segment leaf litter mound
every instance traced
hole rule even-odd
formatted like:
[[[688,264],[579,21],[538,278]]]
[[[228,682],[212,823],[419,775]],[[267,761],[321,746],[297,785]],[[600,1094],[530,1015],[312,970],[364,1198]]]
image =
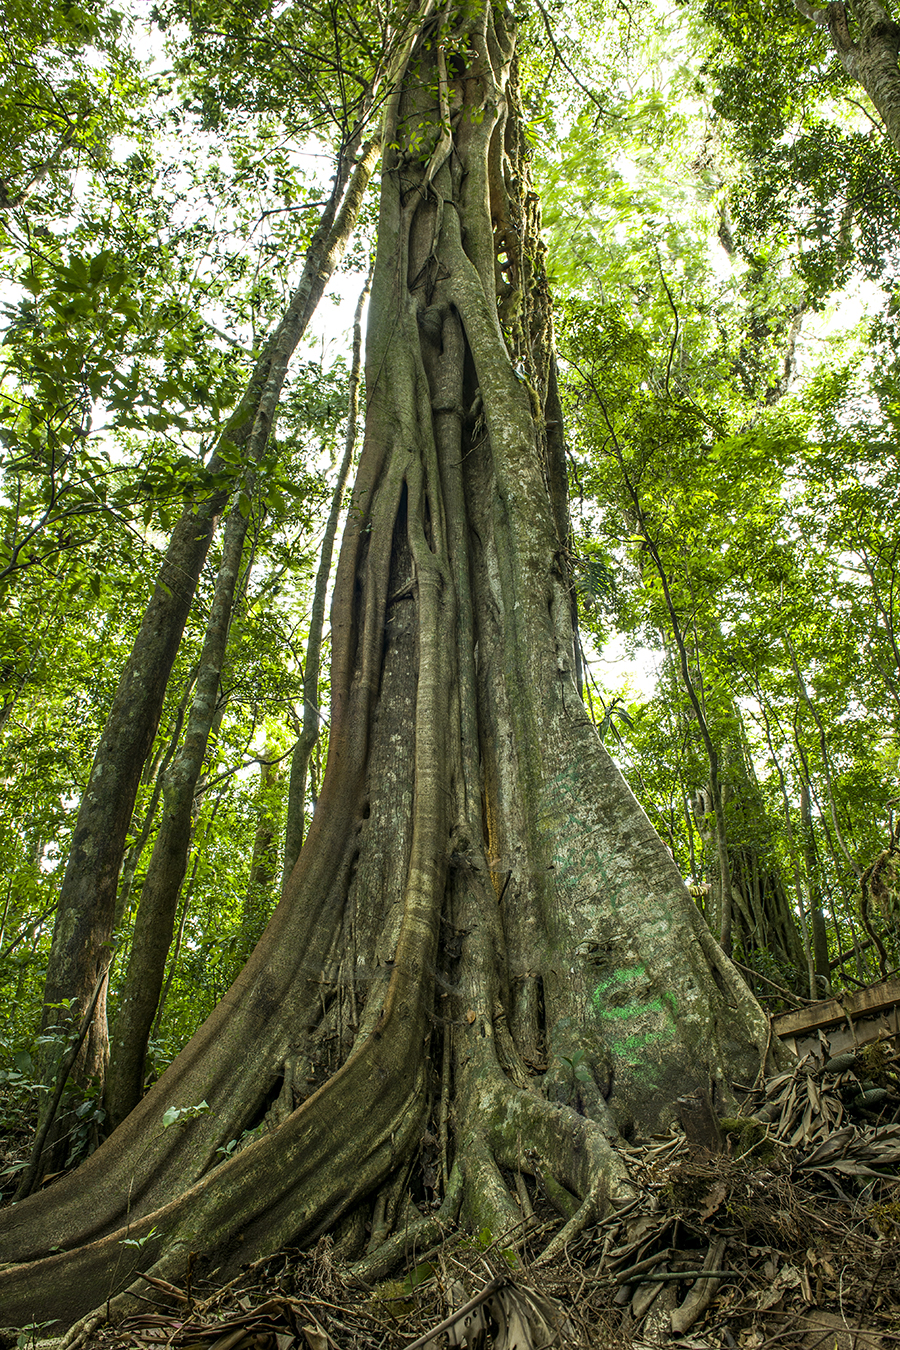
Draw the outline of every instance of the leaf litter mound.
[[[739,1117],[708,1121],[716,1139],[712,1147],[680,1128],[621,1150],[635,1185],[636,1198],[580,1233],[555,1260],[540,1262],[549,1238],[565,1224],[538,1178],[510,1178],[526,1212],[520,1231],[499,1236],[454,1234],[420,1251],[411,1244],[398,1277],[372,1285],[365,1283],[325,1237],[313,1250],[286,1249],[250,1267],[228,1285],[195,1276],[191,1261],[180,1287],[144,1275],[146,1311],[109,1327],[99,1314],[56,1344],[110,1350],[525,1350],[571,1347],[624,1350],[662,1345],[702,1350],[801,1347],[811,1350],[876,1350],[900,1346],[900,1171],[900,1083],[888,1062],[874,1069],[850,1055],[822,1067],[812,1058],[746,1092]],[[0,1333],[0,1350],[30,1346],[52,1329]]]

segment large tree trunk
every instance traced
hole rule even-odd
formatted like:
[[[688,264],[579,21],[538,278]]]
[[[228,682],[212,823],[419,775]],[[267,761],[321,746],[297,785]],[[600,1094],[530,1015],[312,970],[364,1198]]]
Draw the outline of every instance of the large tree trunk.
[[[3,1215],[0,1261],[0,1298],[8,1318],[71,1320],[130,1284],[134,1270],[121,1239],[139,1240],[141,1269],[180,1278],[190,1252],[202,1253],[224,1274],[285,1242],[310,1242],[353,1211],[369,1213],[378,1236],[404,1215],[404,1193],[423,1194],[416,1152],[429,1120],[461,1193],[464,1219],[499,1235],[521,1219],[501,1169],[540,1173],[576,1198],[580,1223],[629,1186],[610,1139],[620,1130],[654,1128],[695,1085],[727,1098],[729,1082],[756,1073],[766,1044],[766,1021],[694,907],[674,864],[598,740],[573,684],[574,647],[565,552],[565,478],[536,200],[529,186],[517,103],[512,23],[499,6],[484,3],[427,25],[388,108],[378,247],[367,342],[367,429],[334,590],[330,752],[319,806],[285,894],[254,954],[222,1004],[123,1125],[77,1173]],[[262,1136],[217,1166],[216,1148],[263,1120]],[[502,334],[497,294],[519,293],[514,327]],[[164,1130],[163,1112],[203,1101],[211,1108]],[[134,1306],[127,1288],[112,1309]]]

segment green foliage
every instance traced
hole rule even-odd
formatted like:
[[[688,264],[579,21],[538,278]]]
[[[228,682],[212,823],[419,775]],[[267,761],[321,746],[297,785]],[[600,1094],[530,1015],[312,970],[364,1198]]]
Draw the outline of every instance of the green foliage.
[[[557,312],[574,518],[570,561],[588,657],[618,636],[657,670],[654,681],[587,691],[601,736],[622,764],[686,877],[708,886],[716,866],[704,793],[711,769],[674,641],[677,626],[720,763],[732,839],[790,894],[792,909],[825,907],[835,950],[859,923],[856,874],[886,843],[895,810],[900,742],[898,476],[900,291],[894,273],[898,205],[883,145],[842,101],[847,85],[822,35],[786,6],[774,14],[750,1],[658,12],[556,2],[526,16],[521,76],[544,207]],[[328,146],[345,142],[367,110],[368,76],[383,52],[382,10],[365,0],[313,6],[164,2],[154,12],[152,67],[135,59],[133,28],[117,10],[91,3],[7,8],[0,24],[0,273],[4,282],[0,363],[0,1112],[7,1133],[22,1137],[45,1085],[33,1070],[43,980],[61,874],[92,755],[173,521],[216,487],[235,494],[250,535],[213,735],[194,805],[192,848],[147,1074],[155,1079],[230,986],[274,904],[275,888],[250,904],[251,864],[260,819],[282,835],[286,774],[259,792],[258,761],[288,757],[302,710],[302,657],[318,530],[343,432],[346,367],[310,347],[295,361],[270,446],[251,484],[240,444],[223,442],[219,472],[208,467],[262,341],[282,312],[329,184]],[[131,826],[108,1001],[114,1016],[160,807],[156,785],[189,701],[219,553],[215,544],[177,662]],[[815,329],[796,376],[797,328],[859,278],[878,279],[889,297],[876,321],[838,341]],[[102,1127],[102,1108],[92,1095],[68,1096],[78,1148]],[[759,975],[783,984],[796,979],[783,953],[756,946],[739,953]],[[580,1049],[561,1059],[575,1087],[587,1074]],[[442,128],[419,127],[419,154],[429,155]],[[163,1128],[190,1118],[201,1106],[168,1110]],[[441,16],[430,40],[453,44]],[[345,264],[358,268],[368,239]]]
[[[184,1107],[170,1107],[163,1113],[162,1122],[162,1128],[167,1129],[176,1124],[184,1124],[208,1112],[210,1108],[207,1102],[204,1100],[197,1104]]]
[[[44,1321],[27,1323],[18,1333],[16,1341],[17,1350],[27,1350],[31,1347],[37,1347],[40,1340],[46,1339],[49,1328],[56,1325],[57,1319],[50,1319]]]
[[[73,4],[51,1],[38,7],[19,0],[7,0],[0,21],[0,157],[4,169],[0,185],[0,212],[17,208],[29,200],[38,210],[63,188],[75,165],[86,155],[101,166],[108,160],[111,138],[127,124],[128,109],[141,92],[138,70],[128,50],[128,32],[124,15],[99,0]],[[6,233],[0,223],[0,238]]]
[[[594,717],[688,879],[718,886],[715,834],[707,793],[711,766],[685,680],[689,677],[717,752],[735,878],[750,857],[794,908],[825,904],[834,948],[845,944],[859,919],[856,874],[883,846],[897,789],[894,622],[895,566],[896,315],[891,304],[868,330],[818,341],[823,360],[796,380],[796,338],[848,280],[891,277],[896,205],[883,173],[884,146],[853,122],[841,125],[828,101],[847,87],[822,38],[789,10],[763,16],[751,6],[721,8],[682,14],[702,61],[653,67],[652,44],[635,46],[608,88],[604,114],[582,113],[541,165],[555,281],[575,521],[573,569],[586,644],[600,651],[617,629],[634,655],[657,653],[656,690],[636,698],[633,685],[590,690]],[[796,984],[795,954],[759,947],[740,953],[765,976],[790,988]],[[807,831],[798,808],[803,783],[811,798],[812,824]],[[707,912],[713,902],[707,884],[697,896]],[[882,187],[870,194],[865,185],[877,171]]]
[[[139,1252],[157,1235],[157,1228],[155,1224],[142,1238],[127,1238],[121,1239],[121,1246],[131,1248]]]
[[[592,1083],[593,1079],[585,1063],[585,1052],[583,1048],[574,1049],[570,1057],[561,1053],[560,1058],[566,1065],[570,1074],[573,1086],[577,1083]]]
[[[769,237],[795,238],[799,243],[797,264],[813,305],[818,305],[859,272],[886,285],[895,285],[898,202],[887,166],[896,155],[867,111],[862,90],[849,79],[831,47],[827,30],[802,18],[790,4],[774,8],[749,0],[726,5],[710,0],[700,8],[708,27],[708,54],[701,79],[728,140],[744,163],[730,199],[740,248],[749,256]]]
[[[240,447],[224,445],[222,472],[210,474],[206,461],[242,390],[259,343],[281,314],[328,187],[329,160],[308,155],[310,128],[349,127],[359,107],[361,82],[349,70],[337,74],[332,54],[370,66],[380,50],[380,33],[369,5],[334,28],[307,10],[280,16],[285,39],[267,72],[259,52],[271,14],[261,13],[255,84],[240,53],[253,19],[249,11],[194,15],[196,40],[188,43],[178,14],[164,15],[174,65],[144,71],[129,49],[134,32],[119,14],[98,6],[6,13],[0,31],[9,59],[0,81],[7,109],[0,225],[0,273],[4,281],[0,362],[0,733],[0,1067],[5,1118],[12,1133],[25,1126],[46,1086],[21,1064],[33,1052],[55,904],[77,807],[120,669],[132,642],[173,521],[213,488],[233,488],[246,470]],[[150,1046],[148,1074],[157,1076],[234,979],[246,951],[245,903],[256,824],[256,742],[277,757],[289,753],[301,697],[305,606],[316,555],[315,524],[343,437],[346,367],[310,349],[293,367],[275,432],[253,485],[238,488],[251,533],[215,732],[197,799],[193,847],[161,1013]],[[215,545],[171,680],[157,740],[148,758],[126,856],[108,1006],[114,1015],[159,806],[153,790],[190,692],[219,552]],[[63,1103],[85,1137],[103,1123],[99,1103],[68,1091]],[[276,841],[283,828],[283,784],[270,804]],[[307,81],[295,78],[300,38],[307,44]],[[259,929],[274,904],[274,890],[253,911]],[[158,52],[161,39],[138,26],[137,43]]]

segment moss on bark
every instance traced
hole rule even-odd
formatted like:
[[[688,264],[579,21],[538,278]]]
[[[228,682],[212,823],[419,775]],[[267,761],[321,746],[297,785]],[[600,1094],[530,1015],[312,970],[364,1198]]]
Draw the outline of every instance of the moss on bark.
[[[421,1202],[448,1188],[465,1221],[498,1235],[522,1222],[510,1174],[533,1174],[574,1213],[568,1233],[630,1186],[612,1142],[621,1128],[657,1126],[676,1096],[700,1084],[726,1094],[732,1077],[755,1073],[767,1038],[764,1018],[702,922],[671,860],[598,740],[577,694],[559,435],[545,424],[556,390],[537,203],[530,189],[517,95],[514,27],[503,7],[477,3],[426,21],[389,105],[378,245],[367,346],[367,427],[334,590],[331,730],[327,770],[313,824],[281,903],[235,987],[158,1084],[80,1174],[5,1215],[0,1244],[0,1297],[25,1322],[40,1288],[42,1315],[69,1321],[111,1296],[114,1311],[131,1306],[122,1238],[145,1239],[142,1268],[174,1280],[192,1250],[224,1274],[283,1242],[311,1241],[363,1206],[377,1237],[387,1237],[405,1191]],[[216,1148],[263,1120],[272,1127],[220,1164]],[[163,1111],[204,1100],[212,1110],[164,1131]],[[510,289],[521,296],[514,325],[503,328],[503,302]]]

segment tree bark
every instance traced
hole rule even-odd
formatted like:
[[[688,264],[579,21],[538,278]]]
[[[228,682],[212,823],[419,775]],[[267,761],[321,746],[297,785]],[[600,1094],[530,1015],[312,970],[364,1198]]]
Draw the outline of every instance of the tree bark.
[[[141,1240],[141,1269],[168,1279],[181,1274],[189,1252],[202,1253],[223,1275],[285,1242],[309,1242],[361,1207],[388,1237],[398,1194],[423,1184],[416,1165],[425,1122],[444,1132],[466,1223],[499,1235],[522,1217],[502,1170],[537,1172],[578,1199],[568,1234],[632,1188],[610,1138],[671,1118],[677,1096],[701,1087],[722,1101],[733,1078],[756,1073],[767,1046],[767,1022],[693,905],[673,862],[599,742],[575,686],[561,429],[544,416],[552,377],[552,337],[537,202],[530,188],[518,103],[513,22],[503,7],[483,2],[425,23],[405,76],[388,102],[378,246],[368,331],[366,434],[337,570],[332,611],[332,706],[328,761],[318,809],[280,905],[233,989],[154,1088],[79,1173],[0,1218],[0,1294],[7,1317],[29,1321],[39,1290],[42,1315],[70,1321],[107,1298],[114,1313],[136,1305],[121,1239]],[[503,335],[498,314],[498,288],[522,292],[521,318]],[[216,1166],[216,1148],[258,1123],[261,1136]],[[206,1099],[211,1109],[163,1130],[163,1111]]]
[[[794,0],[795,7],[802,16],[828,29],[834,50],[848,75],[863,88],[883,120],[888,137],[899,151],[900,147],[900,28],[877,0],[857,0],[850,6],[835,0],[823,7],[815,7],[806,0]]]
[[[149,760],[142,776],[144,783],[148,781],[148,767],[154,779],[154,785],[138,837],[124,855],[113,926],[118,929],[128,911],[134,880],[141,857],[152,832],[168,766],[178,747],[185,715],[197,673],[196,667],[190,675],[180,703],[175,712],[174,724],[168,742],[153,759]]]
[[[300,736],[292,754],[290,774],[282,881],[282,891],[297,861],[303,840],[307,774],[310,757],[318,739],[320,726],[319,681],[327,590],[331,572],[334,548],[345,490],[356,446],[359,391],[362,369],[362,312],[371,287],[368,277],[357,304],[354,321],[347,424],[343,454],[326,523],[315,582],[307,642],[303,687],[303,712]]]
[[[237,962],[238,968],[244,964],[262,934],[274,886],[278,851],[275,835],[275,820],[273,812],[273,794],[278,790],[280,775],[280,764],[266,760],[261,763],[258,793],[258,814],[249,875],[244,897]]]

